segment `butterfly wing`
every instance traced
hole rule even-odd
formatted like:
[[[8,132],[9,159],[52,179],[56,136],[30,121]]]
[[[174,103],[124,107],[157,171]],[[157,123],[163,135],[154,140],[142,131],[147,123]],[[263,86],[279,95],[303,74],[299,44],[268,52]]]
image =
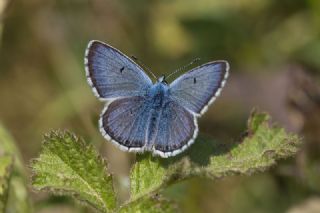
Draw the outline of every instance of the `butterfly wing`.
[[[197,135],[198,129],[196,120],[193,114],[172,100],[162,100],[167,103],[162,107],[155,107],[148,102],[145,97],[140,97],[131,97],[115,100],[106,107],[101,115],[100,122],[100,130],[106,139],[111,141],[122,150],[133,152],[151,151],[155,154],[164,157],[174,156],[187,148],[194,140]]]
[[[92,88],[95,95],[102,100],[111,100],[117,98],[143,95],[146,89],[152,85],[152,81],[150,79],[144,72],[142,68],[118,50],[106,44],[99,41],[91,41],[88,46],[85,56],[85,60],[86,74],[88,82]]]
[[[182,106],[183,106],[198,116],[204,113],[207,109],[208,105],[212,103],[220,93],[225,83],[228,76],[229,64],[225,61],[215,61],[200,66],[193,69],[192,70],[176,79],[175,81],[170,84],[170,91],[171,99],[174,100]]]
[[[145,102],[145,98],[137,96],[135,97],[131,97],[115,100],[105,107],[99,121],[100,126],[100,130],[103,136],[108,140],[110,140],[123,151],[142,151],[145,144],[145,139],[146,131],[148,123],[147,122],[149,115],[149,111]]]
[[[163,157],[175,156],[183,151],[192,144],[197,136],[198,132],[198,128],[197,121],[194,115],[190,112],[175,102],[171,101],[163,107],[159,113],[158,125],[155,131],[154,137],[151,139],[153,147],[153,153],[159,155]],[[152,130],[152,128],[149,129]]]

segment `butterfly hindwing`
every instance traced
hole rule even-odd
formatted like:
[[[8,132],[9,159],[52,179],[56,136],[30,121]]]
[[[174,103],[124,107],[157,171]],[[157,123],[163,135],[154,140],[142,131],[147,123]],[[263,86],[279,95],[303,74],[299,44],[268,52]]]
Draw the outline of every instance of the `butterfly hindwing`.
[[[154,152],[154,154],[166,157],[176,155],[188,147],[194,140],[198,131],[196,120],[193,114],[168,98],[164,98],[162,107],[152,105],[152,100],[147,101],[145,97],[132,97],[128,98],[124,98],[114,101],[108,105],[102,114],[100,120],[100,129],[105,138],[110,140],[123,150],[128,151],[133,151],[137,152],[146,150]]]
[[[146,89],[152,85],[152,82],[148,76],[144,72],[142,68],[118,50],[104,43],[97,41],[91,41],[88,46],[85,56],[86,75],[88,81],[97,97],[103,100],[110,100],[121,97],[127,97],[143,95]]]
[[[211,104],[220,93],[222,88],[224,85],[228,76],[229,64],[225,61],[215,61],[200,66],[195,68],[183,75],[178,78],[170,84],[170,92],[171,98],[184,107],[191,111],[198,116],[204,113],[210,103]]]
[[[118,146],[123,150],[128,151],[137,151],[143,148],[145,144],[145,134],[147,127],[147,122],[149,115],[149,110],[146,109],[145,98],[137,96],[138,97],[123,98],[112,102],[106,106],[100,118],[100,130],[106,139],[110,140]]]
[[[173,101],[170,101],[159,113],[159,127],[157,128],[157,132],[152,140],[153,140],[153,150],[155,154],[165,157],[173,156],[183,151],[194,142],[198,132],[198,127],[196,118],[190,112]]]

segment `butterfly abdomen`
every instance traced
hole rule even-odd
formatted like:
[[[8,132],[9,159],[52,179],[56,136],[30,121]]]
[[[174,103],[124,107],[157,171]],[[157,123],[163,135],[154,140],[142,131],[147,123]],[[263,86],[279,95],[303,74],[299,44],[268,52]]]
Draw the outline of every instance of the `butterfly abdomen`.
[[[168,95],[168,86],[160,82],[158,82],[150,88],[148,95],[148,103],[150,107],[150,112],[147,126],[146,135],[146,149],[151,150],[154,144],[155,138],[156,140],[158,130],[161,125],[160,122],[160,118],[161,118],[164,105],[166,105],[169,100],[167,97]]]

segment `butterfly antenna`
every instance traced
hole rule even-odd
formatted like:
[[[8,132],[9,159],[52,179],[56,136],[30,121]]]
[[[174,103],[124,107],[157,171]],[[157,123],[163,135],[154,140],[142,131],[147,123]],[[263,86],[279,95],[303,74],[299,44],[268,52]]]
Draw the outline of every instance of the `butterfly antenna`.
[[[151,69],[144,64],[136,57],[132,55],[131,58],[134,60],[148,72],[152,75],[152,76],[156,81],[158,79],[155,74],[151,71]]]
[[[181,67],[170,74],[165,78],[167,79],[171,76],[175,74],[184,70],[193,64],[198,61],[200,61],[200,58],[196,58],[188,64]]]

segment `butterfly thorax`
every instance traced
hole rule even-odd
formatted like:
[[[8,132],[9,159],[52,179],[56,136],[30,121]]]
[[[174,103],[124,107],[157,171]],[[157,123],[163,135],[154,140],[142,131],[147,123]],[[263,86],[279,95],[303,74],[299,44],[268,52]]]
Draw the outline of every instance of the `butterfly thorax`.
[[[151,106],[155,107],[153,108],[162,107],[168,99],[167,97],[169,93],[169,86],[163,82],[159,82],[158,80],[158,82],[151,86],[148,91],[147,94],[147,100]]]

